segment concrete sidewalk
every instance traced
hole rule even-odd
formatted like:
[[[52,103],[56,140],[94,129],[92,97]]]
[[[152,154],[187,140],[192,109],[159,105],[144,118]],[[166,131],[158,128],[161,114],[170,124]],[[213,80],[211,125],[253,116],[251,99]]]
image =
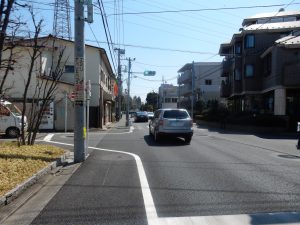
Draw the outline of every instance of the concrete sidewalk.
[[[126,117],[124,114],[121,119],[118,121],[113,122],[109,123],[108,123],[102,128],[90,128],[89,131],[92,132],[98,132],[96,131],[103,132],[110,132],[108,133],[115,132],[126,132],[130,130],[130,126],[126,126]]]

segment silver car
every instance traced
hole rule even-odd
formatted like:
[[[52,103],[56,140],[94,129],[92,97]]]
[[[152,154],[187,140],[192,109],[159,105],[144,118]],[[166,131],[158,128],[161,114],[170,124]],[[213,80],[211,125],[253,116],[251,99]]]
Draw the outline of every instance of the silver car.
[[[193,134],[193,122],[188,112],[184,109],[160,109],[154,112],[154,118],[150,120],[149,127],[149,135],[153,136],[155,141],[159,141],[163,136],[184,137],[186,143],[189,144],[192,138]]]

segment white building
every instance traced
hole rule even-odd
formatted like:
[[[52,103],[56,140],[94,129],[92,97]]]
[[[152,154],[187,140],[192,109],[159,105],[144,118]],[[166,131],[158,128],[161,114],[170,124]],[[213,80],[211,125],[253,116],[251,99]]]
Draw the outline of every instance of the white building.
[[[65,118],[65,108],[66,96],[73,92],[74,86],[74,42],[56,37],[48,36],[37,39],[42,47],[40,60],[36,60],[34,67],[32,80],[29,87],[28,98],[29,103],[33,101],[36,86],[39,81],[43,80],[51,80],[49,72],[52,65],[56,65],[58,62],[59,49],[65,48],[64,54],[62,60],[65,64],[63,68],[64,72],[58,83],[57,89],[53,98],[53,103],[54,107],[49,116],[53,119],[48,121],[48,123],[54,123],[47,126],[56,130],[64,130]],[[89,127],[101,127],[107,123],[111,122],[113,118],[114,102],[113,86],[115,83],[115,77],[108,58],[104,49],[86,44],[85,51],[85,57],[86,79],[91,81],[90,116]],[[20,106],[20,102],[23,94],[25,81],[27,80],[30,62],[30,57],[31,47],[19,47],[14,51],[18,51],[18,58],[17,62],[14,66],[14,70],[11,71],[5,83],[6,88],[5,97]],[[74,126],[74,104],[67,98],[67,130],[73,130]],[[32,40],[27,39],[19,41],[28,46]],[[3,71],[0,75],[0,80],[3,79]]]
[[[193,65],[192,63],[188,63],[178,70],[178,72],[180,75],[178,79],[179,91],[179,99],[180,99],[179,103],[180,107],[182,107],[190,109],[192,100],[192,86],[194,81],[194,103],[199,100],[206,102],[210,100],[214,100],[223,101],[220,97],[220,88],[222,80],[221,74],[222,70],[222,62],[194,62],[194,79],[192,75],[193,73],[192,67]]]
[[[161,84],[161,86],[159,88],[159,108],[177,108],[178,94],[178,86],[174,86],[171,84]]]

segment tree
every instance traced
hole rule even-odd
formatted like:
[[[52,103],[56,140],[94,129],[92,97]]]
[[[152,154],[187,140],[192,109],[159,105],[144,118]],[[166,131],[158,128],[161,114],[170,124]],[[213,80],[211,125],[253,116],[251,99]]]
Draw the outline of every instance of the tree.
[[[50,70],[48,76],[42,73],[41,62],[37,72],[37,82],[35,90],[31,104],[31,107],[29,115],[29,121],[27,143],[29,145],[33,145],[35,141],[37,132],[38,132],[44,113],[49,105],[53,99],[56,92],[58,83],[62,76],[64,72],[64,67],[69,58],[63,59],[65,47],[57,48],[55,38],[50,41],[51,45],[49,48],[51,52],[51,58],[52,56]],[[54,60],[57,56],[57,63],[54,64]],[[42,60],[41,54],[38,60]]]
[[[27,5],[22,5],[17,3],[13,0],[1,0],[0,3],[0,68],[1,72],[0,83],[0,97],[4,97],[5,91],[11,88],[6,86],[4,90],[4,85],[10,71],[14,69],[13,67],[17,60],[18,52],[14,51],[18,44],[19,39],[17,33],[20,27],[26,23],[21,22],[21,18],[16,16],[11,17],[12,12],[17,11],[18,7],[24,7]]]
[[[33,145],[44,113],[46,108],[54,97],[57,87],[59,81],[64,72],[64,66],[68,59],[68,58],[63,61],[63,58],[65,47],[57,47],[55,43],[55,39],[50,36],[45,39],[40,39],[39,36],[41,32],[43,20],[36,21],[32,10],[30,10],[31,15],[35,31],[33,37],[24,42],[29,56],[29,67],[25,83],[25,87],[22,99],[22,119],[21,144],[25,145],[27,140],[27,145]],[[30,85],[35,78],[36,82],[36,86],[32,97],[31,106],[29,111],[28,124],[28,137],[25,136],[25,129],[24,125],[26,108],[27,108],[28,94]],[[52,59],[49,74],[43,74],[42,69],[42,54],[46,49],[50,49]],[[49,41],[51,44],[51,38],[53,43],[49,46]]]
[[[149,107],[150,110],[151,108],[153,109],[148,111],[156,110],[158,107],[158,93],[156,93],[153,91],[149,93],[148,92],[146,99],[146,105],[150,106]]]
[[[25,83],[25,87],[22,99],[22,106],[23,104],[22,111],[22,117],[21,121],[22,125],[21,132],[21,140],[20,140],[22,145],[25,145],[25,114],[27,106],[28,95],[29,87],[31,83],[33,77],[34,67],[36,60],[40,58],[41,53],[41,49],[44,47],[39,42],[38,38],[40,34],[42,28],[42,24],[43,20],[39,20],[39,22],[36,22],[33,11],[30,8],[31,17],[33,22],[34,28],[34,37],[29,39],[27,44],[26,42],[24,47],[27,47],[30,60],[29,71],[28,69],[27,77]],[[29,37],[31,36],[29,32]]]
[[[1,0],[0,3],[0,30],[1,28],[0,37],[0,62],[2,62],[2,55],[5,42],[5,40],[7,33],[7,29],[10,22],[11,11],[12,11],[15,0],[10,0],[4,1],[6,0]]]

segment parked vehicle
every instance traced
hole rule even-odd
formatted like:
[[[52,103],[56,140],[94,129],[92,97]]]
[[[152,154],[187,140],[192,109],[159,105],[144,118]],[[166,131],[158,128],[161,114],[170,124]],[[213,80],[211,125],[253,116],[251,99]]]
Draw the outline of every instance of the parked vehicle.
[[[22,125],[21,120],[22,116],[21,112],[15,105],[10,102],[1,100],[0,103],[0,133],[6,133],[7,136],[10,137],[14,138],[19,136],[21,131],[21,127]],[[25,124],[25,130],[27,130],[27,119],[25,116],[24,120]]]
[[[149,135],[154,136],[154,141],[159,141],[163,136],[167,136],[180,137],[184,138],[186,143],[189,144],[192,138],[193,134],[193,122],[190,116],[186,110],[184,109],[160,109],[154,112],[154,118],[150,121],[149,126]]]
[[[133,118],[136,113],[135,111],[131,111],[129,112],[130,118]]]
[[[147,112],[141,111],[137,112],[136,112],[134,116],[134,122],[148,122],[148,116]]]
[[[148,119],[152,119],[154,117],[154,113],[152,112],[147,112],[148,116]]]

